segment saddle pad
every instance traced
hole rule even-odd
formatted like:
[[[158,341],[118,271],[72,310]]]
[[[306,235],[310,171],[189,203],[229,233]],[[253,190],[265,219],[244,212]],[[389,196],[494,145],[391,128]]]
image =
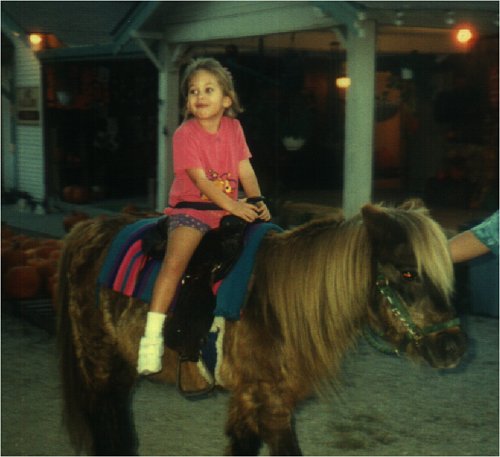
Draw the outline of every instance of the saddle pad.
[[[120,231],[112,242],[98,279],[98,284],[128,296],[135,297],[147,302],[151,301],[154,284],[161,265],[161,261],[153,259],[142,252],[142,238],[145,232],[165,216],[143,219],[126,226]]]
[[[265,235],[271,231],[280,232],[284,230],[277,225],[270,223],[256,223],[248,226],[245,236],[245,243],[243,251],[240,257],[218,288],[216,307],[214,312],[215,316],[221,316],[231,320],[238,320],[240,317],[240,313],[243,308],[248,290],[248,286],[253,269],[257,252],[261,242]]]
[[[149,303],[151,302],[153,289],[162,261],[153,259],[142,252],[142,237],[145,231],[158,222],[159,218],[151,218],[138,221],[127,226],[121,230],[112,242],[98,279],[98,284],[128,296],[137,298]],[[248,286],[258,248],[264,236],[270,231],[283,231],[281,227],[268,223],[251,224],[246,231],[244,247],[241,255],[224,280],[215,287],[217,297],[214,315],[233,320],[238,320],[246,298]]]

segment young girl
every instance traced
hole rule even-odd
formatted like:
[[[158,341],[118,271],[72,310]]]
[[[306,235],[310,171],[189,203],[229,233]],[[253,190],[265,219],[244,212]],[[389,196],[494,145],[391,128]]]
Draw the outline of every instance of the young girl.
[[[207,231],[217,227],[222,217],[231,213],[251,223],[258,218],[266,221],[271,220],[269,210],[263,202],[254,205],[238,199],[238,186],[240,182],[247,197],[261,196],[261,192],[255,173],[249,160],[251,156],[240,123],[234,118],[242,111],[233,84],[231,74],[217,60],[210,58],[200,58],[192,61],[186,70],[181,85],[182,93],[186,100],[185,111],[185,121],[174,133],[173,141],[174,179],[169,196],[169,207],[164,211],[169,217],[167,250],[154,289],[144,335],[141,339],[137,367],[139,374],[150,374],[160,371],[163,346],[162,330],[166,315],[182,276],[194,251]]]

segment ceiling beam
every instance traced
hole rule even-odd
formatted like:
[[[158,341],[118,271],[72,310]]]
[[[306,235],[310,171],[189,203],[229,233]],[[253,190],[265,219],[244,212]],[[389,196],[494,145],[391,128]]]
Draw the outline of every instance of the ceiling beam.
[[[257,2],[234,2],[217,1],[213,2],[177,2],[178,5],[175,10],[171,10],[162,24],[162,31],[168,43],[191,43],[221,39],[229,39],[241,37],[248,37],[303,30],[322,29],[337,25],[333,19],[325,14],[318,8],[313,8],[310,2]]]
[[[132,13],[116,32],[113,39],[114,52],[115,54],[119,53],[124,46],[133,38],[132,34],[138,30],[151,15],[155,12],[162,2],[156,1],[141,1]]]

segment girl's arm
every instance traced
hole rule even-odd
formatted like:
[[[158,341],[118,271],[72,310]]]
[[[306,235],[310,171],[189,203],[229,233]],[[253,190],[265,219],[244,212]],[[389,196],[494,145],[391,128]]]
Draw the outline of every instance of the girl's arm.
[[[203,169],[187,169],[186,171],[188,175],[193,182],[202,193],[209,198],[209,200],[216,204],[223,209],[239,217],[248,222],[253,222],[259,215],[257,206],[241,201],[234,200],[221,191],[216,185],[207,178]]]
[[[254,170],[249,160],[246,159],[239,162],[239,180],[247,197],[254,197],[261,196],[261,192],[259,184]],[[259,218],[267,221],[271,219],[270,213],[265,203],[260,201],[257,205],[259,209]]]

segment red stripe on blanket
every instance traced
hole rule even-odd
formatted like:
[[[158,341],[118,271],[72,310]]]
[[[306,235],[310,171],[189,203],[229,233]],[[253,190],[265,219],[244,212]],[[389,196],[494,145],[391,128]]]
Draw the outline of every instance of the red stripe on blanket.
[[[120,292],[128,296],[132,296],[140,273],[145,264],[146,258],[142,253],[142,240],[138,240],[132,244],[128,250],[121,263],[113,283],[113,290]]]

